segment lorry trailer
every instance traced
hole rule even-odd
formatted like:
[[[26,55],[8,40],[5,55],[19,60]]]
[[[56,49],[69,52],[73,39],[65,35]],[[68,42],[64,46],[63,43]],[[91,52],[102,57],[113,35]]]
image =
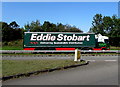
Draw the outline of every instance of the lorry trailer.
[[[24,50],[73,50],[77,49],[86,50],[108,50],[109,48],[109,38],[107,36],[103,36],[100,34],[96,35],[93,33],[86,33],[70,32],[25,32],[24,35],[24,40],[23,44]]]

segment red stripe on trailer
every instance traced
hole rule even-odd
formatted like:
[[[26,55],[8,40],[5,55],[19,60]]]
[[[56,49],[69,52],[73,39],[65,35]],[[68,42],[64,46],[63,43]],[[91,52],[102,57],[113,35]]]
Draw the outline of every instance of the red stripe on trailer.
[[[35,48],[24,48],[24,50],[35,50]]]
[[[75,50],[75,48],[56,48],[56,50]]]
[[[106,49],[106,47],[101,47],[101,49]]]
[[[92,50],[101,50],[101,48],[95,48]]]
[[[102,47],[100,48],[95,48],[92,50],[103,50],[103,49],[107,50],[106,47]]]

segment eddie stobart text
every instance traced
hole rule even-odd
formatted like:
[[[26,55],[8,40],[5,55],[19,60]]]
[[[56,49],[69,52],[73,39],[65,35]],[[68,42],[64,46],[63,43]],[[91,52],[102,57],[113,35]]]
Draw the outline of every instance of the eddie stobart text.
[[[78,36],[75,34],[71,35],[73,36],[69,35],[59,34],[57,36],[50,34],[32,34],[30,38],[31,41],[56,41],[54,40],[61,41],[86,41],[84,40],[89,41],[90,39],[90,35]]]

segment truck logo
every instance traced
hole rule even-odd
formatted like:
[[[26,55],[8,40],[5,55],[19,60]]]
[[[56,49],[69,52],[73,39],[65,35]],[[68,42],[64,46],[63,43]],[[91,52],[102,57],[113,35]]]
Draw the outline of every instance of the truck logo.
[[[58,34],[57,36],[49,34],[43,35],[45,34],[32,34],[30,40],[33,41],[53,41],[57,40],[58,41],[86,41],[84,40],[89,41],[90,39],[90,35],[80,36],[78,36],[74,34],[71,36],[62,34]]]

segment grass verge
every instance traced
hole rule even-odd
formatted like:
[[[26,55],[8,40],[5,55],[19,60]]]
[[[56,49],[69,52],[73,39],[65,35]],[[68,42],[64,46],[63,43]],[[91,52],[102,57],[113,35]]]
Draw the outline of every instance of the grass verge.
[[[2,42],[2,48],[0,48],[0,49],[5,50],[23,50],[23,40],[21,40],[23,39],[14,41],[6,42]]]
[[[20,46],[4,46],[0,49],[5,50],[22,50],[24,49]]]
[[[110,49],[113,50],[120,50],[120,47],[110,46]]]
[[[35,71],[48,69],[57,68],[61,67],[68,66],[72,65],[85,63],[85,61],[81,62],[75,62],[72,60],[2,60],[2,77],[13,75],[24,73],[26,73]]]

